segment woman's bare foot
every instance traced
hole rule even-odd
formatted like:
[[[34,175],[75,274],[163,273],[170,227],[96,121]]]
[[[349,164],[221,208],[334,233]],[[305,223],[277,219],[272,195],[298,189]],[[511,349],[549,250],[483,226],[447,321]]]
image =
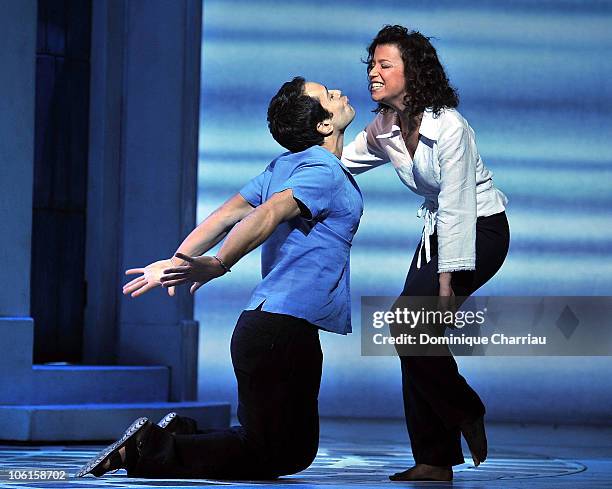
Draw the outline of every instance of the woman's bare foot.
[[[464,423],[460,427],[461,432],[466,441],[476,467],[487,459],[488,447],[483,415],[473,421]]]
[[[436,466],[424,464],[416,464],[416,465],[402,472],[397,473],[389,477],[391,481],[443,481],[447,482],[452,481],[453,477],[452,466]]]

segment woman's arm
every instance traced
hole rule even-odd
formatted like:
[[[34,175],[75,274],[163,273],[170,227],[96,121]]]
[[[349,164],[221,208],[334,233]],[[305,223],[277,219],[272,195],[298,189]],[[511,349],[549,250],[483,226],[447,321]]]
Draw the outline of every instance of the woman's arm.
[[[375,130],[376,126],[374,122],[365,129],[359,133],[353,141],[343,148],[342,159],[343,163],[353,175],[358,175],[388,162],[389,158],[386,153],[377,143],[375,136]]]
[[[438,159],[440,167],[440,192],[438,196],[437,228],[438,242],[438,273],[442,275],[440,279],[446,283],[451,278],[445,273],[450,272],[475,269],[476,209],[476,166],[477,154],[473,133],[470,128],[458,120],[453,120],[443,126],[438,141]]]

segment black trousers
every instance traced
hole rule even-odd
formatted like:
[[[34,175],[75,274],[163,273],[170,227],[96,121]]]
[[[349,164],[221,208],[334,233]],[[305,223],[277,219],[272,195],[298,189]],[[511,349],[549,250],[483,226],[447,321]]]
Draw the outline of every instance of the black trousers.
[[[485,407],[478,395],[459,373],[455,360],[448,350],[446,356],[400,356],[404,406],[407,426],[415,462],[439,466],[451,466],[463,463],[459,425],[463,422],[473,420],[485,414]],[[468,297],[495,275],[504,262],[509,246],[509,229],[506,214],[502,213],[478,218],[476,226],[476,271],[452,272],[451,285],[456,296]],[[401,296],[413,297],[420,296],[438,296],[439,290],[437,235],[433,234],[431,238],[431,261],[425,264],[425,257],[421,256],[421,269],[416,268],[419,246],[414,255]]]
[[[285,315],[255,310],[242,312],[234,331],[231,343],[231,355],[238,386],[238,418],[241,426],[218,430],[199,431],[193,434],[173,435],[155,426],[146,434],[138,461],[128,472],[130,477],[169,478],[267,479],[298,472],[308,467],[317,455],[319,436],[318,396],[322,371],[322,356],[317,327],[304,320]]]

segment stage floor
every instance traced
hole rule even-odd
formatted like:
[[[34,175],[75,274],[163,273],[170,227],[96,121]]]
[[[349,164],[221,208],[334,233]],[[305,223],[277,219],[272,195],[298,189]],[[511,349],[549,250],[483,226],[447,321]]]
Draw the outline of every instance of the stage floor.
[[[124,471],[98,479],[91,477],[80,479],[72,478],[77,469],[99,450],[98,446],[86,445],[44,445],[5,444],[0,446],[0,487],[19,488],[134,488],[165,487],[180,488],[215,485],[243,487],[309,487],[324,486],[328,488],[361,486],[372,487],[378,486],[486,488],[539,488],[543,489],[574,488],[602,489],[612,487],[612,427],[562,427],[507,424],[488,424],[489,459],[477,469],[466,456],[466,463],[455,468],[455,479],[453,483],[405,483],[389,482],[388,475],[408,467],[412,461],[405,429],[401,421],[341,420],[322,420],[320,449],[314,464],[304,472],[277,480],[259,483],[200,480],[159,480],[127,479]],[[68,481],[11,482],[7,480],[8,469],[44,469],[65,470],[71,476]],[[469,453],[464,445],[464,453]]]

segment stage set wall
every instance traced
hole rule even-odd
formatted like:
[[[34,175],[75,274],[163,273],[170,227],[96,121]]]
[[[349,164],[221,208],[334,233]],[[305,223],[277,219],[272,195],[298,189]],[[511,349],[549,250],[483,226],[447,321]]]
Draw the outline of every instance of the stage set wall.
[[[31,0],[22,2],[3,1],[0,7],[3,13],[0,17],[0,32],[4,33],[0,49],[3,67],[0,78],[0,132],[3,136],[0,140],[0,261],[4,277],[11,285],[0,293],[0,392],[3,397],[26,383],[31,369],[31,339],[33,332],[33,322],[29,316],[30,302],[30,247],[31,243],[34,124],[34,94],[36,27],[36,2]]]
[[[373,118],[364,63],[367,45],[382,25],[399,23],[430,37],[461,99],[459,110],[473,126],[482,159],[494,174],[494,183],[509,196],[508,215],[512,235],[510,252],[502,270],[477,294],[517,296],[610,295],[612,291],[612,123],[608,113],[612,104],[610,60],[612,3],[570,0],[561,2],[391,1],[375,4],[366,1],[296,2],[208,0],[204,10],[198,220],[202,219],[283,150],[269,135],[266,122],[266,105],[282,83],[298,75],[344,90],[358,114],[346,133],[347,143]],[[392,296],[400,292],[424,223],[415,214],[422,201],[403,186],[389,165],[357,177],[365,198],[365,212],[352,248],[351,270],[354,332],[346,337],[321,332],[325,359],[320,401],[321,414],[329,416],[402,417],[399,359],[361,356],[359,304],[362,295]],[[612,423],[612,358],[604,357],[460,357],[459,370],[483,397],[491,421]],[[239,263],[229,275],[202,288],[196,296],[196,315],[203,332],[200,344],[200,395],[231,399],[235,406],[235,383],[229,359],[229,341],[234,324],[259,278],[259,257],[256,251]],[[610,329],[611,318],[601,317],[601,328]]]
[[[184,289],[171,299],[160,288],[137,300],[122,296],[121,286],[133,277],[125,277],[124,272],[170,256],[195,223],[202,2],[189,0],[167,1],[97,0],[91,3],[90,111],[87,195],[87,233],[84,253],[87,304],[84,312],[82,362],[77,365],[34,365],[32,350],[36,327],[30,312],[32,220],[35,140],[37,8],[55,8],[55,19],[49,23],[47,35],[59,37],[59,44],[75,41],[64,33],[78,6],[72,1],[61,2],[1,0],[0,92],[0,262],[6,284],[0,295],[0,440],[95,440],[115,438],[136,415],[160,416],[174,409],[201,418],[204,425],[221,428],[229,424],[229,404],[197,401],[197,352],[199,327],[193,316],[193,297]],[[49,96],[68,96],[58,84]]]

